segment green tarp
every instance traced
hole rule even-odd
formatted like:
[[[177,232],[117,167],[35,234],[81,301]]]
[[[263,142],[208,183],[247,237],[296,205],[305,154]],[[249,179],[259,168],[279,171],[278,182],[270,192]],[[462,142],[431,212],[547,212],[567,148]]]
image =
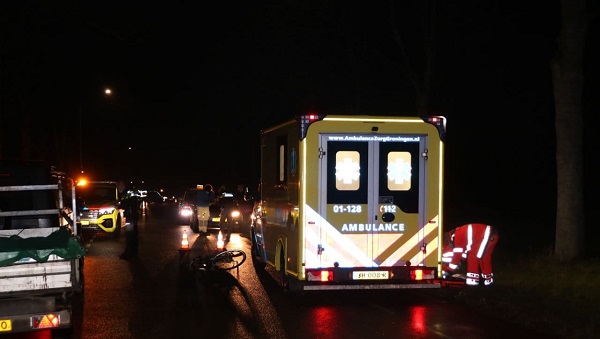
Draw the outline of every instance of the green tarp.
[[[30,258],[38,262],[46,262],[50,255],[54,254],[62,258],[67,259],[79,258],[85,255],[86,251],[77,240],[73,237],[68,229],[64,228],[60,228],[46,237],[36,237],[22,238],[18,235],[14,235],[9,237],[0,237],[0,266],[4,266],[15,262],[25,258]]]

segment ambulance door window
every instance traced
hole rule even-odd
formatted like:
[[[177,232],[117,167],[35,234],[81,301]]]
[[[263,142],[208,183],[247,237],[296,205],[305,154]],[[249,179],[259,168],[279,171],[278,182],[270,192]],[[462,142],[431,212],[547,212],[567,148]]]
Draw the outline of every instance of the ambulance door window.
[[[392,197],[393,203],[399,207],[404,213],[418,213],[419,195],[419,165],[420,155],[418,142],[383,142],[379,144],[379,177],[387,180],[379,180],[379,196]]]
[[[368,169],[368,142],[333,142],[329,141],[327,145],[327,204],[367,204],[368,195],[368,180],[369,176]]]

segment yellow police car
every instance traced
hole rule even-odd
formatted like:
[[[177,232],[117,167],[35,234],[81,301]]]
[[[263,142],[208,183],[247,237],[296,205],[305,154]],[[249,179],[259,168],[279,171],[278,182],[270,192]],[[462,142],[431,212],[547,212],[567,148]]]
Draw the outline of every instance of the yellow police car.
[[[118,238],[124,225],[123,211],[119,206],[119,194],[116,181],[85,181],[83,180],[77,183],[76,191],[77,197],[77,222],[80,226],[82,231],[96,231],[104,233],[113,238]]]

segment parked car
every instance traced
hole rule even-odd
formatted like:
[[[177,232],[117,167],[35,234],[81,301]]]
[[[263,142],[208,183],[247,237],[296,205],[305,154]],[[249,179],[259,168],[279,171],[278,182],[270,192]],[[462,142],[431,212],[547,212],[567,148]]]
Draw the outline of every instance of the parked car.
[[[146,208],[156,215],[161,215],[170,214],[174,213],[177,209],[177,205],[176,200],[172,197],[168,197],[164,195],[160,192],[156,190],[149,190],[146,195],[144,199],[144,203]]]
[[[195,218],[196,212],[196,203],[197,199],[198,189],[193,188],[191,189],[187,189],[184,193],[182,197],[179,202],[179,215],[185,223],[191,225],[192,221],[192,218]]]
[[[201,233],[197,212],[198,193],[202,190],[202,186],[198,186],[200,187],[187,189],[179,203],[179,216],[183,219],[185,223],[189,224],[193,232],[197,233]],[[214,205],[209,206],[210,214],[208,222],[207,231],[215,229],[215,223],[218,227],[220,209]]]
[[[76,188],[77,204],[77,216],[76,214],[77,223],[81,225],[81,229],[85,231],[90,230],[104,233],[113,238],[118,238],[124,225],[123,211],[119,206],[119,194],[116,181],[91,181],[89,182],[79,182]]]
[[[174,205],[174,199],[166,196],[155,190],[151,190],[149,191],[148,191],[145,198],[144,199],[146,202],[149,208],[155,208],[170,207],[173,203]]]
[[[218,198],[217,202],[219,209],[219,230],[222,230],[224,235],[229,236],[231,232],[239,232],[242,226],[243,219],[239,204],[234,198],[233,194],[229,193],[225,193],[220,197]]]

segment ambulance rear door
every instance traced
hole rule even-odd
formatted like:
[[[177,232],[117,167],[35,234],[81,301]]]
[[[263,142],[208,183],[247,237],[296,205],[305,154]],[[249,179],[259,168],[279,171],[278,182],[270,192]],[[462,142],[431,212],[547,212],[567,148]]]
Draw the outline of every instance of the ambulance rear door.
[[[318,213],[321,217],[319,236],[322,250],[316,261],[307,263],[307,268],[318,267],[378,267],[404,265],[409,261],[411,265],[423,264],[426,233],[433,231],[427,227],[425,189],[427,174],[427,135],[389,135],[320,133],[320,143],[319,186],[321,190]]]

